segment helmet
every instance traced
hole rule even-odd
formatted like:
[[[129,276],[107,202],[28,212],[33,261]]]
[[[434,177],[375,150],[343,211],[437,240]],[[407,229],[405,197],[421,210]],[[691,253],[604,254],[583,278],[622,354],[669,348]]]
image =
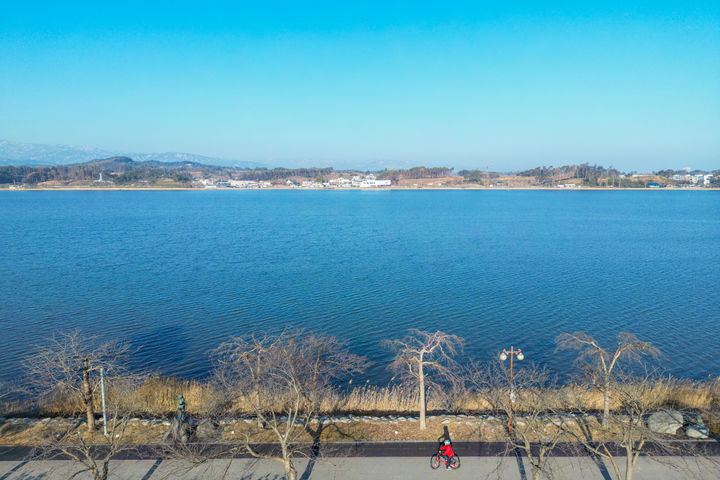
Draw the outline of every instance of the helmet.
[[[447,438],[444,442],[445,445],[450,445],[451,443],[452,442],[448,439]]]

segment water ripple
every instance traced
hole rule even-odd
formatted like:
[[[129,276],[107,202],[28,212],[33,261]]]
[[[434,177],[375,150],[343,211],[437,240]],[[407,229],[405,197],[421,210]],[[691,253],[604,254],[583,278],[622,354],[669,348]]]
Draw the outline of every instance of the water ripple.
[[[57,329],[79,328],[110,337],[127,339],[137,350],[132,366],[188,377],[203,377],[210,367],[208,352],[230,336],[297,325],[339,336],[375,362],[367,377],[381,383],[391,376],[385,367],[391,355],[381,342],[404,335],[408,328],[442,329],[465,337],[467,355],[485,360],[510,343],[522,346],[528,357],[564,374],[572,367],[567,354],[554,354],[553,338],[563,331],[584,330],[608,343],[618,331],[631,331],[656,344],[666,355],[664,366],[674,374],[700,379],[720,371],[720,359],[700,353],[714,351],[720,324],[720,199],[717,192],[625,192],[562,195],[555,192],[394,192],[382,195],[365,195],[360,192],[190,192],[37,192],[33,194],[1,192],[0,197],[0,247],[5,255],[0,263],[0,320],[10,333],[0,339],[1,379],[16,376],[26,349]]]

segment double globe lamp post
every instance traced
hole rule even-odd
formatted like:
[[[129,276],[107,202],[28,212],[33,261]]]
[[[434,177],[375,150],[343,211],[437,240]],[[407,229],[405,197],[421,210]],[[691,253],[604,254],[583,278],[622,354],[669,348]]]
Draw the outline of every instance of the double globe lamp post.
[[[509,376],[510,384],[510,415],[508,418],[508,427],[509,433],[512,433],[512,419],[513,405],[515,401],[515,396],[513,382],[513,373],[514,357],[517,357],[518,362],[524,360],[524,355],[520,348],[516,349],[511,344],[510,350],[503,349],[503,350],[499,357],[502,362],[510,358],[510,378]]]

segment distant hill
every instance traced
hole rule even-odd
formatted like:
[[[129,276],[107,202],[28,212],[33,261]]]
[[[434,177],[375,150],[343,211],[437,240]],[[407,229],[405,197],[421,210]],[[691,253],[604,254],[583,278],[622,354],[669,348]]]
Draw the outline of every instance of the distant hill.
[[[56,186],[61,185],[88,185],[101,184],[132,185],[189,186],[198,171],[202,175],[220,175],[226,177],[232,172],[245,172],[250,170],[239,170],[233,167],[211,166],[189,161],[175,162],[165,162],[150,160],[137,162],[126,156],[116,156],[108,158],[61,165],[23,166],[0,166],[0,184],[26,184],[30,185],[45,184]]]
[[[150,161],[165,163],[185,163],[189,162],[206,165],[242,168],[260,168],[265,166],[256,162],[238,161],[180,152],[150,153],[138,153],[116,152],[94,148],[71,145],[50,145],[13,142],[5,140],[0,140],[0,165],[29,166],[47,166],[77,164],[105,158],[122,156],[131,158],[139,162]]]

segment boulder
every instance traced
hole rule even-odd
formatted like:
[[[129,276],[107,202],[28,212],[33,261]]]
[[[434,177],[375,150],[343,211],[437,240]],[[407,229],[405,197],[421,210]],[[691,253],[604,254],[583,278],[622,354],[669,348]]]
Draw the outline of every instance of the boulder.
[[[705,425],[701,415],[697,414],[690,424],[686,427],[685,432],[688,437],[692,438],[701,439],[705,439],[709,438],[709,428]]]
[[[195,431],[195,436],[198,440],[206,442],[210,441],[219,440],[221,436],[221,430],[217,424],[212,421],[208,419],[202,419],[199,423]]]
[[[689,425],[686,429],[686,435],[691,438],[700,439],[705,439],[709,438],[709,429],[707,426],[693,425]]]
[[[648,428],[654,432],[664,434],[676,434],[678,430],[683,427],[683,416],[681,413],[674,410],[663,410],[665,411],[654,412],[648,419]]]

